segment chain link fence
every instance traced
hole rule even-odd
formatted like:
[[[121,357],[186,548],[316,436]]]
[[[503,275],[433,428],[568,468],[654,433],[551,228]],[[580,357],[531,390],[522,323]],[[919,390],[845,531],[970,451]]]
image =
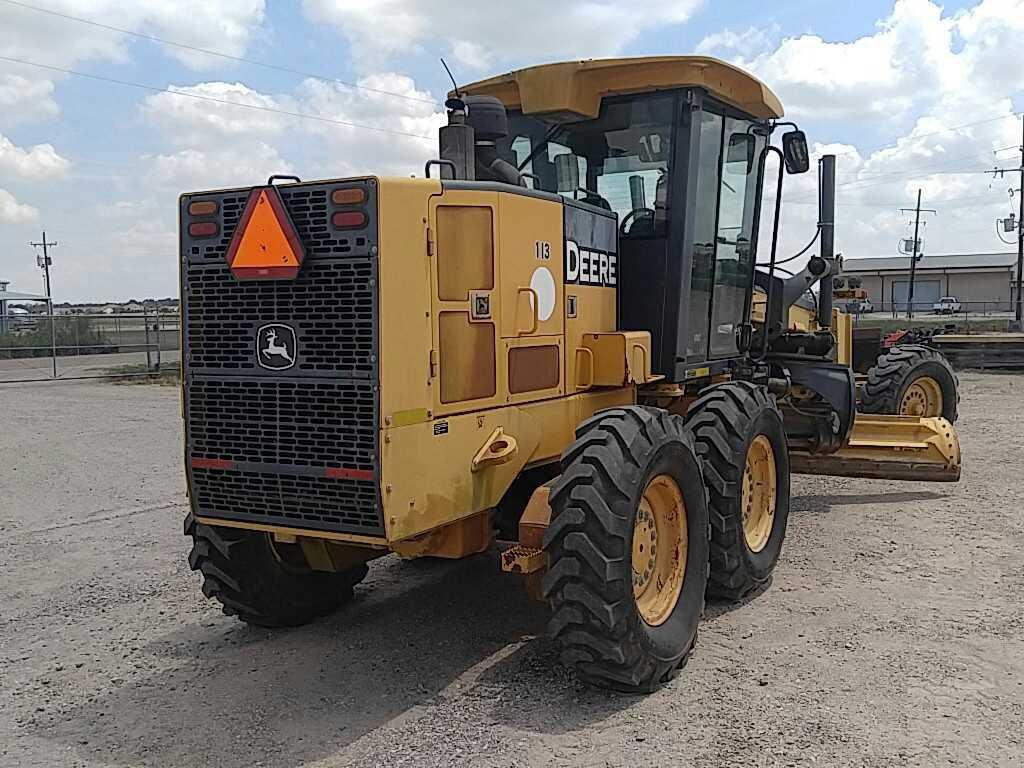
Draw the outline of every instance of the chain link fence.
[[[180,357],[180,321],[178,313],[150,311],[113,314],[53,314],[46,312],[0,315],[0,383],[156,376],[178,368]]]

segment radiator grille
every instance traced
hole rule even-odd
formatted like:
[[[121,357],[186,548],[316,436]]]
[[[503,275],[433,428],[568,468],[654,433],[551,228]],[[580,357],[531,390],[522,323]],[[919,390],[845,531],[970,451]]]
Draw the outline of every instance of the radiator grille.
[[[286,323],[295,329],[298,341],[299,357],[293,372],[310,375],[340,375],[368,376],[376,369],[374,336],[376,311],[375,265],[373,258],[344,260],[316,261],[304,265],[297,279],[289,281],[238,281],[225,263],[189,266],[185,288],[187,361],[190,370],[198,372],[249,372],[265,374],[255,359],[256,333],[261,326],[273,322]]]
[[[383,535],[383,527],[378,509],[376,484],[372,481],[328,479],[301,475],[286,475],[268,472],[244,472],[233,470],[201,469],[192,469],[194,501],[201,515],[264,523],[375,535]]]
[[[190,451],[194,457],[274,464],[320,467],[329,466],[373,471],[375,462],[375,396],[371,382],[342,380],[278,381],[269,379],[241,380],[201,378],[188,385],[188,423]]]
[[[181,258],[184,338],[186,435],[189,456],[202,465],[189,468],[193,509],[199,516],[377,536],[385,534],[378,490],[377,265],[376,184],[370,179],[281,186],[279,192],[305,248],[307,256],[295,280],[238,281],[224,259],[248,196],[248,189],[182,197]],[[279,322],[295,330],[296,364],[284,371],[264,370],[256,360],[258,329]],[[355,231],[335,232],[330,219],[338,207],[331,200],[332,189],[357,187],[365,190],[366,227]],[[191,238],[188,233],[188,203],[200,200],[216,200],[219,232],[214,238]],[[327,468],[355,471],[368,479],[323,476]]]

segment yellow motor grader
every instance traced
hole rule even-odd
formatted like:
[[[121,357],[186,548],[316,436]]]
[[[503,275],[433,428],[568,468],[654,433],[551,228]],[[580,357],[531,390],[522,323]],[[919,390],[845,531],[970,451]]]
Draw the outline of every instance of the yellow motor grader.
[[[800,306],[809,288],[838,272],[833,252],[834,157],[821,160],[820,250],[798,274],[786,276],[777,263],[778,210],[784,176],[809,170],[808,145],[770,89],[743,71],[714,59],[682,56],[580,61],[532,67],[473,84],[449,94],[448,121],[423,178],[358,177],[308,182],[274,176],[261,186],[184,194],[180,200],[183,390],[192,568],[202,572],[204,593],[241,620],[263,626],[295,626],[338,608],[367,573],[367,562],[381,556],[462,558],[498,545],[503,569],[524,575],[528,589],[551,604],[550,634],[566,662],[588,681],[628,691],[650,691],[676,675],[692,649],[706,594],[733,599],[767,583],[780,556],[790,511],[790,472],[940,481],[959,479],[957,435],[934,403],[905,396],[923,380],[945,382],[942,371],[913,364],[874,378],[892,392],[881,399],[862,386],[861,405],[905,415],[858,414],[849,318],[831,308],[831,290],[818,290],[815,307]],[[762,189],[774,183],[773,231],[760,238]]]

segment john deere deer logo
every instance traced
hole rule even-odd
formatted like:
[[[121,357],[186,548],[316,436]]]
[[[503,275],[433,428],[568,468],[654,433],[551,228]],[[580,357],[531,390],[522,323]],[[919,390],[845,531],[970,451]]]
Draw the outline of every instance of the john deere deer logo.
[[[278,371],[290,368],[295,364],[297,349],[296,335],[294,329],[284,324],[269,324],[260,328],[257,337],[257,363],[265,369]]]

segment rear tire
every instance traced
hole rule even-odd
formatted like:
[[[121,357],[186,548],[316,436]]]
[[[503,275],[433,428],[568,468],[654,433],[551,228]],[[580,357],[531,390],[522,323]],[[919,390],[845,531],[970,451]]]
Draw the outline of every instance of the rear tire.
[[[874,366],[869,369],[867,382],[861,387],[859,411],[871,414],[941,416],[954,424],[958,416],[959,395],[957,378],[950,364],[939,352],[921,345],[900,345],[892,348],[878,358]]]
[[[790,504],[790,476],[788,450],[781,414],[773,398],[764,388],[749,382],[735,381],[712,387],[694,402],[686,415],[686,423],[695,438],[709,492],[709,505],[711,526],[709,596],[736,600],[769,581],[779,558],[786,531]],[[756,472],[764,471],[765,481],[759,481]],[[774,488],[765,485],[769,478]]]
[[[317,572],[308,566],[299,546],[274,544],[267,533],[201,524],[190,514],[185,521],[185,534],[193,538],[193,546],[188,559],[190,568],[203,574],[203,594],[220,602],[224,613],[252,625],[264,627],[287,627],[298,626],[330,613],[352,598],[354,585],[367,576],[367,566],[363,563],[341,573]]]
[[[587,682],[617,690],[636,693],[653,691],[676,675],[693,648],[703,607],[708,565],[708,523],[705,491],[693,440],[679,417],[660,410],[632,406],[606,410],[579,425],[577,439],[562,455],[562,473],[551,488],[551,522],[543,540],[550,564],[541,589],[554,608],[548,632],[561,649],[561,660]]]

